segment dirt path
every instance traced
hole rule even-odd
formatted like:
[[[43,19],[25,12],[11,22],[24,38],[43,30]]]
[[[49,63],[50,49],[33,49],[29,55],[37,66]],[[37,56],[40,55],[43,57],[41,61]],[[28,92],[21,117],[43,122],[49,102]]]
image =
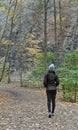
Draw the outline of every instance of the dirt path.
[[[57,102],[56,107],[55,116],[50,119],[48,118],[47,111],[46,100],[45,91],[40,89],[40,90],[21,88],[18,86],[8,85],[10,86],[5,85],[7,86],[1,86],[0,88],[0,92],[2,91],[4,94],[8,95],[8,99],[7,102],[4,103],[4,105],[1,105],[0,110],[0,130],[78,130],[78,109],[77,105],[67,104],[69,103],[60,102],[58,99]]]

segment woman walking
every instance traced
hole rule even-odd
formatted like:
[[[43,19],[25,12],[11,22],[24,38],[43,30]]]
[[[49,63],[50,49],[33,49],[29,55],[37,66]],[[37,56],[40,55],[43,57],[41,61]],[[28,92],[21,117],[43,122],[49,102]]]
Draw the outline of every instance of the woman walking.
[[[55,106],[55,102],[57,90],[57,86],[59,85],[59,79],[55,71],[54,72],[55,69],[54,64],[51,64],[49,67],[47,74],[45,74],[44,78],[43,83],[46,88],[47,100],[48,113],[48,117],[51,118],[53,115],[54,117]]]

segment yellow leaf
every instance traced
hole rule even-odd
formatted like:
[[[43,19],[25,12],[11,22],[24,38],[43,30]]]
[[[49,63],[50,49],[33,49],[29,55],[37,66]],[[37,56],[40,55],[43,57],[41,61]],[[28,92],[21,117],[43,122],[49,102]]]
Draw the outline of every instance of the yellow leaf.
[[[10,40],[8,40],[2,39],[1,43],[3,44],[7,44],[7,45],[11,44],[12,46],[13,42]]]

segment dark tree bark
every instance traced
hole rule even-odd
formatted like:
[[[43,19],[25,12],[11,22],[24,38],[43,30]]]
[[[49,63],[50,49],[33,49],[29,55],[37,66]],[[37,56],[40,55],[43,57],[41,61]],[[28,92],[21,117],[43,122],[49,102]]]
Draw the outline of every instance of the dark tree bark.
[[[53,0],[54,2],[54,26],[55,38],[54,37],[55,41],[55,46],[57,46],[57,34],[56,21],[56,4],[55,0]]]
[[[10,55],[11,51],[10,53],[11,46],[9,44],[9,48],[8,52],[9,50],[8,57],[9,66],[8,69],[8,83],[12,82],[11,81],[10,74],[10,67],[11,61],[10,63],[11,58],[10,60]],[[12,40],[12,31],[14,26],[12,25],[14,25],[13,22],[15,13],[13,13],[13,15],[11,19],[11,28],[9,38],[9,40]],[[17,4],[17,0],[16,0],[14,8],[14,12],[15,12]]]
[[[4,32],[5,34],[5,29],[7,24],[9,13],[10,12],[11,4],[12,0],[10,0],[9,5],[9,6],[6,19],[5,23],[1,31],[0,40],[2,40],[3,36]]]
[[[45,1],[47,0],[44,0],[44,69],[46,72],[47,66],[47,7],[49,0]]]

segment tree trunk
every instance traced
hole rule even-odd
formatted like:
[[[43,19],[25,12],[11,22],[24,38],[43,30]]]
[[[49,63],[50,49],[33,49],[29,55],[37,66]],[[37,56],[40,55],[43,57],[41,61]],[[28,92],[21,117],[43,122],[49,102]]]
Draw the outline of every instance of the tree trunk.
[[[53,0],[54,2],[54,27],[55,39],[54,37],[55,42],[55,46],[57,46],[57,34],[56,21],[56,5],[55,0]]]
[[[8,60],[9,64],[8,73],[8,83],[12,82],[11,81],[11,79],[10,76],[11,78],[10,73],[10,65],[11,67],[10,63],[11,64],[10,60],[11,60],[10,58],[10,54],[11,52],[8,53]],[[10,36],[12,36],[13,24],[14,26],[13,22],[15,13],[13,13],[13,15],[11,19],[11,28],[9,38],[9,40],[12,40],[12,37]],[[15,12],[17,4],[17,0],[16,0],[14,8],[14,12]],[[10,50],[11,48],[9,44],[9,52]]]
[[[44,0],[44,70],[46,73],[47,65],[47,4],[46,0]]]
[[[19,72],[20,78],[20,86],[23,87],[23,83],[22,74],[22,69],[21,67]]]
[[[55,57],[56,61],[55,59],[55,65],[58,66],[58,49],[57,36],[57,25],[56,21],[57,23],[56,18],[56,4],[55,0],[53,0],[54,6],[54,35],[55,47]]]
[[[0,81],[1,82],[4,75],[5,70],[6,62],[8,56],[9,48],[9,44],[7,50],[5,57],[4,64],[3,65],[2,72],[1,76]]]
[[[7,14],[6,20],[4,25],[1,31],[0,38],[0,40],[2,40],[4,32],[5,32],[5,28],[6,28],[8,17],[11,6],[11,4],[12,0],[10,0],[9,4],[9,8]]]

